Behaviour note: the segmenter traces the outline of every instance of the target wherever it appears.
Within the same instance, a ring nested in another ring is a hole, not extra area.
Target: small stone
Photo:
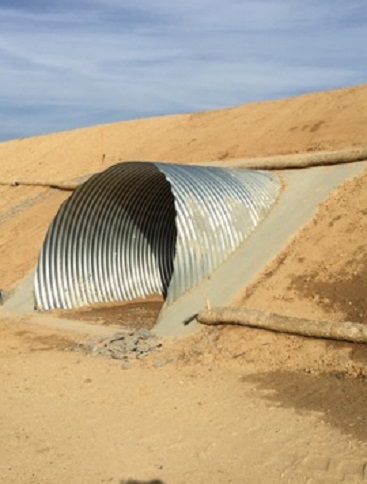
[[[146,340],[152,337],[152,335],[151,331],[145,328],[140,328],[136,333],[136,335],[139,339]]]
[[[148,341],[140,341],[137,346],[137,351],[142,352],[146,352],[150,351],[152,346],[151,345]]]
[[[131,362],[128,360],[126,360],[122,362],[121,367],[122,369],[127,370],[131,368]]]
[[[99,353],[100,356],[109,357],[113,357],[112,355],[113,351],[111,349],[107,348],[101,348],[98,353]]]
[[[109,343],[114,343],[112,342],[120,341],[125,339],[125,334],[123,333],[116,333],[109,339]]]
[[[111,343],[108,347],[114,350],[120,351],[122,350],[126,350],[126,345],[121,342],[118,341],[116,342]]]
[[[110,349],[109,352],[109,356],[114,359],[122,359],[126,358],[126,353],[125,351],[121,351],[114,349]]]
[[[106,338],[102,336],[96,339],[97,343],[103,343],[106,339]]]
[[[93,352],[93,351],[96,347],[94,342],[92,341],[87,341],[83,346],[86,351],[89,352]]]
[[[135,338],[131,338],[130,336],[128,340],[127,338],[125,345],[126,351],[136,351],[137,349],[137,342]]]
[[[149,353],[149,351],[140,351],[136,354],[136,358],[139,359],[146,357]]]
[[[166,365],[167,363],[167,361],[165,360],[156,360],[154,363],[154,367],[156,368],[160,368]]]

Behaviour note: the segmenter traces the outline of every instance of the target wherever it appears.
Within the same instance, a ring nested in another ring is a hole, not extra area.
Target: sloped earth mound
[[[366,297],[367,281],[367,245],[366,241],[367,227],[367,171],[360,176],[345,183],[331,195],[327,201],[320,206],[312,222],[298,234],[288,248],[278,255],[277,259],[267,267],[257,280],[241,294],[235,303],[251,308],[266,309],[291,316],[340,321],[343,320],[367,323],[367,301]]]
[[[177,341],[164,340],[158,351],[148,351],[144,358],[124,358],[124,351],[144,352],[146,333],[135,327],[128,336],[91,341],[87,335],[34,324],[28,316],[9,317],[0,307],[0,382],[0,480],[7,483],[102,482],[224,483],[363,483],[367,480],[366,346],[315,340],[245,328],[204,328],[196,335]],[[125,155],[127,159],[152,156],[170,161],[220,158],[346,148],[361,145],[366,138],[367,88],[361,87],[270,103],[260,103],[227,111],[139,121],[105,128],[102,147],[101,127],[0,144],[1,159],[6,161],[2,176],[27,178],[31,176],[64,179],[66,173],[72,177],[106,168],[103,163],[113,163]],[[314,220],[237,300],[237,304],[303,317],[366,322],[366,255],[367,173],[339,188],[320,208]],[[66,194],[42,189],[0,188],[0,224],[1,288],[9,289],[34,266],[47,227]],[[101,307],[94,317],[106,330],[111,312]],[[89,345],[90,351],[73,351],[80,344]],[[122,355],[122,359],[113,358],[110,349]],[[92,319],[86,310],[79,319]],[[138,319],[132,308],[129,318]],[[119,320],[120,312],[111,318]]]
[[[309,94],[276,101],[252,103],[228,109],[191,114],[144,119],[111,124],[0,143],[1,174],[0,181],[12,182],[16,180],[65,181],[99,172],[120,161],[149,160],[189,163],[244,158],[296,153],[313,152],[319,150],[340,150],[365,146],[367,138],[367,84],[350,88]],[[47,229],[62,202],[68,197],[69,193],[44,188],[0,186],[0,256],[2,263],[0,289],[10,289],[34,267]]]

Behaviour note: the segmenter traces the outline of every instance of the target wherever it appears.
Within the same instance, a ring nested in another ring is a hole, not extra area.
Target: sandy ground
[[[305,152],[324,150],[334,150],[366,146],[367,132],[367,84],[350,88],[309,94],[287,99],[269,102],[251,103],[225,110],[210,111],[201,113],[161,117],[118,123],[0,143],[0,158],[2,162],[1,179],[29,178],[60,180],[70,179],[99,171],[119,161],[134,160],[144,160],[193,162]]]
[[[0,307],[0,483],[100,483],[104,482],[223,483],[367,483],[366,346],[315,340],[244,328],[205,328],[196,335],[177,341],[164,340],[162,352],[134,362],[129,370],[123,368],[120,361],[88,355],[74,350],[75,344],[84,340],[87,335],[64,329],[32,323],[28,316],[7,315]],[[68,180],[103,169],[119,160],[146,159],[190,162],[365,146],[367,135],[367,85],[348,89],[313,94],[274,102],[250,104],[227,110],[113,124],[0,144],[1,179]],[[322,205],[314,220],[244,293],[239,295],[236,303],[297,316],[366,321],[366,248],[365,243],[367,204],[366,187],[367,173],[345,184]],[[34,266],[49,223],[67,194],[53,190],[19,187],[0,187],[0,232],[1,288],[9,290]],[[137,321],[151,320],[160,303],[156,301],[136,315],[137,306],[132,305],[112,311],[101,308],[90,318],[86,310],[75,317],[105,325],[127,317]]]
[[[91,483],[128,481],[176,483],[199,482],[266,483],[314,483],[365,482],[367,478],[367,390],[364,380],[348,378],[335,370],[365,359],[365,352],[359,353],[359,348],[277,335],[261,331],[221,330],[206,330],[183,341],[165,342],[162,353],[134,363],[130,370],[122,369],[120,361],[93,357],[70,350],[82,336],[31,325],[24,317],[23,321],[3,319],[0,328],[2,339],[0,355],[1,386],[0,401],[0,479],[5,483]],[[155,368],[157,361],[165,364]]]
[[[90,323],[96,323],[100,325],[114,325],[124,327],[128,326],[133,329],[146,328],[150,329],[154,327],[164,302],[163,297],[159,295],[152,295],[145,298],[138,298],[128,302],[119,302],[103,304],[98,304],[71,310],[55,310],[49,313],[54,316],[68,319],[86,321]]]
[[[348,181],[331,195],[327,201],[319,206],[318,211],[312,222],[299,233],[292,242],[258,278],[236,301],[237,304],[260,309],[267,309],[291,316],[301,316],[316,319],[343,320],[367,323],[367,302],[366,298],[367,276],[367,246],[365,240],[367,229],[367,171],[356,179]]]

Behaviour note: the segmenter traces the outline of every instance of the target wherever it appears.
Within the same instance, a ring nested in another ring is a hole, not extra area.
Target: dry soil
[[[101,483],[105,482],[208,483],[367,483],[366,346],[320,341],[244,328],[203,328],[198,334],[176,341],[164,340],[162,351],[125,367],[119,361],[74,351],[76,344],[87,339],[87,333],[72,331],[67,321],[61,330],[46,324],[36,324],[33,317],[8,314],[0,307],[0,481],[6,483]],[[367,86],[311,94],[278,101],[250,104],[219,111],[138,120],[0,143],[1,182],[17,179],[63,181],[95,173],[120,160],[155,160],[192,162],[362,147],[367,139]],[[320,208],[315,217],[254,283],[237,297],[236,303],[302,317],[357,320],[366,323],[366,255],[367,173],[339,188]],[[0,187],[0,287],[9,291],[36,264],[38,252],[50,221],[68,194],[42,188]],[[107,324],[112,313],[101,308],[90,318],[87,311],[79,313],[79,318]],[[128,306],[117,315],[136,321],[135,306]]]

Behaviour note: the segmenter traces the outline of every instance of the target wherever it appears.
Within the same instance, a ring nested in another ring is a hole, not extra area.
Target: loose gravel
[[[94,339],[90,338],[85,342],[78,344],[75,350],[89,354],[94,357],[105,357],[119,360],[123,360],[122,368],[129,369],[133,360],[141,359],[152,353],[160,352],[162,345],[162,340],[154,335],[151,331],[145,328],[134,331],[121,331],[117,332],[112,336],[105,338]]]

